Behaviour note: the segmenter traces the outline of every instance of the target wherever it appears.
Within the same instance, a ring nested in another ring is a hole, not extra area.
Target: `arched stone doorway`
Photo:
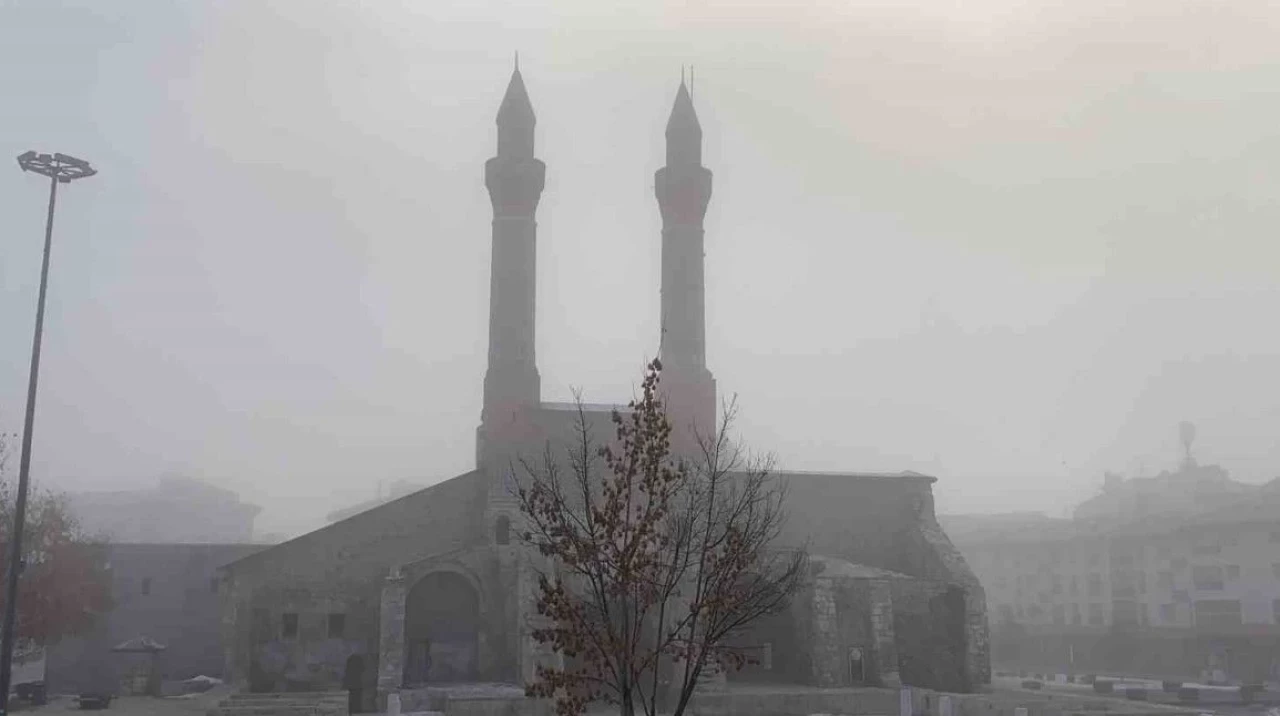
[[[442,571],[427,574],[409,590],[405,604],[405,662],[404,682],[406,686],[474,681],[478,679],[480,617],[479,612],[479,594],[466,577],[454,572]]]

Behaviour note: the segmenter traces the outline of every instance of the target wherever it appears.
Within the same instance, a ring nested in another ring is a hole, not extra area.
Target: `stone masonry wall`
[[[223,571],[223,631],[228,673],[237,684],[262,689],[339,687],[347,657],[362,656],[367,692],[374,693],[380,673],[381,612],[384,582],[392,567],[417,560],[429,554],[483,543],[489,538],[483,523],[483,478],[475,471],[422,490],[228,565]],[[342,638],[330,638],[326,632],[328,613],[346,614]],[[285,638],[281,632],[284,613],[298,614],[298,636]]]

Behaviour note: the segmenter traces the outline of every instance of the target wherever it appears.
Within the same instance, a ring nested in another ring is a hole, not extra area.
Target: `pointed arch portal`
[[[405,621],[405,665],[404,682],[405,686],[475,681],[478,677],[478,653],[480,618],[478,592],[467,578],[455,572],[432,572],[413,585],[406,598]]]

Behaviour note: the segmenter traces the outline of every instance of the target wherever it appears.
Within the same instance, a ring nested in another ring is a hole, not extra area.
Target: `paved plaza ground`
[[[230,692],[230,688],[223,686],[204,693],[181,697],[159,698],[140,696],[126,696],[113,699],[109,708],[101,711],[82,711],[73,696],[53,696],[46,705],[37,707],[27,704],[15,703],[12,711],[29,716],[90,716],[95,714],[99,716],[203,716]]]

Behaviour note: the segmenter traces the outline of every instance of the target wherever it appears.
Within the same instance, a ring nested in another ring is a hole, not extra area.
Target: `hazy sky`
[[[1280,7],[1264,2],[932,0],[812,3],[375,1],[71,2],[0,0],[0,156],[35,149],[81,155],[102,172],[60,194],[33,475],[73,490],[148,484],[167,471],[209,478],[266,507],[259,528],[289,532],[312,526],[330,509],[373,496],[380,480],[437,481],[472,467],[486,346],[490,210],[481,172],[495,145],[493,120],[516,50],[538,117],[538,154],[549,166],[539,215],[538,355],[546,399],[566,399],[576,385],[594,402],[626,400],[657,340],[659,219],[651,185],[682,64],[691,64],[715,191],[707,220],[708,358],[722,392],[740,394],[742,438],[794,469],[911,470],[937,474],[940,511],[1062,510],[1098,486],[1103,469],[1156,472],[1177,460],[1177,422],[1197,422],[1200,456],[1251,482],[1280,476]],[[0,167],[0,430],[20,431],[47,185],[8,162]]]

